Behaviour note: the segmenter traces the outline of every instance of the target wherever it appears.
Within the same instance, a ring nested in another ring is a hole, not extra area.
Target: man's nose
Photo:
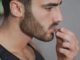
[[[51,13],[51,17],[54,23],[55,22],[59,22],[63,21],[63,18],[61,13],[60,8],[55,8],[57,9],[52,9]]]

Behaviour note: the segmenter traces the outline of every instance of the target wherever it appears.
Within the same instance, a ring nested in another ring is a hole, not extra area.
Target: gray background
[[[67,27],[68,28],[75,33],[80,43],[80,0],[63,0],[63,4],[61,5],[61,9],[64,19],[64,20],[60,25],[60,27]],[[39,48],[39,49],[43,50],[41,51],[43,55],[46,59],[47,60],[57,60],[56,57],[57,59],[56,54],[55,47],[56,43],[56,39],[55,39],[52,41],[48,43],[46,43],[38,41],[37,41],[34,37],[33,42],[36,43]],[[80,50],[79,53],[76,57],[75,60],[80,60]]]

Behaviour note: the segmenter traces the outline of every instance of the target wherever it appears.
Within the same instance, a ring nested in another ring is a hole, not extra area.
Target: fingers
[[[64,59],[67,60],[72,60],[73,58],[72,59],[72,54],[70,54],[71,52],[65,49],[61,48],[59,49],[61,50],[59,50],[61,54],[63,54],[69,58]]]
[[[68,42],[72,44],[78,44],[77,38],[76,38],[74,33],[73,33],[67,29],[63,28],[60,29],[60,30],[56,32],[56,36],[60,38],[61,38],[61,40]],[[74,40],[74,41],[73,42],[73,40]]]
[[[70,58],[74,58],[74,57],[77,53],[79,49],[78,42],[78,41],[74,33],[65,28],[63,28],[59,29],[56,33],[57,45],[56,44],[57,52],[60,56],[60,53],[64,55],[69,58],[72,57]],[[70,57],[70,55],[71,55],[71,56]]]
[[[70,55],[70,51],[69,51],[65,49],[61,48],[60,47],[59,52],[67,56],[68,55]]]
[[[56,35],[56,36],[60,38],[64,41],[68,41],[72,39],[69,38],[70,36],[66,34],[61,32],[57,32]]]
[[[64,42],[62,45],[63,48],[69,50],[71,50],[72,47],[70,43]]]
[[[66,28],[62,28],[59,30],[63,33],[71,35],[75,35],[75,34]]]

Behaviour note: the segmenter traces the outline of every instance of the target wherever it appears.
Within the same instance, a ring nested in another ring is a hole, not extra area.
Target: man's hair
[[[4,16],[7,17],[9,16],[10,12],[10,1],[12,0],[2,0],[2,2],[4,10]],[[24,4],[24,6],[28,7],[29,4],[30,6],[31,0],[17,0]]]
[[[2,2],[4,10],[4,15],[7,16],[9,15],[10,11],[10,7],[9,6],[10,0],[2,0]]]

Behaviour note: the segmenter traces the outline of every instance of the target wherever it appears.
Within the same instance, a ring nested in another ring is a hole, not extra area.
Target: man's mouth
[[[50,25],[49,29],[48,29],[50,33],[54,33],[57,32],[58,28],[57,25],[58,27],[59,23],[54,23]]]
[[[53,27],[48,29],[48,34],[54,35],[53,34],[56,32],[56,28]]]

